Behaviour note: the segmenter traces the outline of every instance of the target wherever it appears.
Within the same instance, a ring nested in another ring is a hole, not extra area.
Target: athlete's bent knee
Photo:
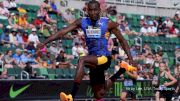
[[[104,96],[105,94],[105,91],[98,91],[98,92],[94,94],[94,97],[99,100],[100,98],[101,100]]]

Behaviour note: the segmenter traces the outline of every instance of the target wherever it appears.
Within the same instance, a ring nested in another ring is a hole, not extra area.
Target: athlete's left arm
[[[172,81],[164,83],[165,86],[170,86],[176,83],[177,81],[177,79],[170,74],[172,73],[166,72],[167,77]]]
[[[126,53],[128,57],[128,59],[130,60],[130,64],[131,62],[134,66],[135,64],[131,55],[130,50],[130,49],[127,42],[122,35],[119,29],[118,28],[118,24],[114,22],[110,21],[109,20],[108,26],[108,30],[114,34],[115,34],[115,35],[119,41],[122,47]]]
[[[127,74],[131,77],[135,79],[139,78],[138,77],[137,71],[133,71],[133,72],[126,71]]]

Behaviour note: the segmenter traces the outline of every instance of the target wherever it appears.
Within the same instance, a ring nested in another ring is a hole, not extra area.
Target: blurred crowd
[[[29,19],[28,10],[22,7],[17,5],[14,0],[5,0],[0,3],[0,20],[7,20],[7,26],[0,22],[0,29],[2,29],[2,32],[0,32],[0,44],[1,48],[8,48],[5,51],[0,53],[0,61],[4,68],[1,74],[0,78],[9,78],[7,74],[7,68],[26,68],[28,63],[33,68],[76,68],[76,63],[72,62],[80,57],[88,54],[83,31],[79,29],[74,30],[63,37],[63,38],[48,44],[48,45],[41,49],[41,53],[36,53],[36,46],[42,41],[58,31],[58,18],[61,17],[64,23],[63,28],[75,21],[77,18],[75,17],[74,8],[70,8],[63,12],[58,9],[54,1],[55,0],[45,0],[40,6],[37,12],[33,21],[27,20]],[[164,20],[162,17],[157,17],[154,19],[150,16],[141,15],[137,20],[140,31],[133,30],[133,23],[128,22],[128,17],[123,14],[119,14],[116,10],[116,6],[111,6],[107,7],[103,2],[101,2],[102,16],[107,16],[111,20],[118,23],[121,31],[123,35],[133,35],[140,36],[138,35],[150,36],[179,37],[180,33],[178,28],[173,21],[180,21],[180,15],[177,11],[173,18],[166,17]],[[155,74],[159,71],[159,67],[162,62],[166,66],[168,71],[172,72],[176,77],[180,77],[180,64],[176,63],[172,68],[168,67],[168,63],[167,58],[164,54],[162,50],[155,51],[154,53],[148,44],[144,44],[142,48],[138,45],[135,44],[130,47],[131,54],[138,64],[139,74],[141,80],[146,79],[152,79]],[[110,38],[108,40],[108,50],[112,52],[114,73],[119,69],[119,60],[124,59],[125,61],[127,57],[121,46],[119,44],[116,37],[109,33]],[[87,16],[87,2],[84,7],[81,11],[84,13],[80,16]],[[180,53],[180,46],[177,46],[173,56],[178,56]],[[52,14],[57,16],[57,20],[51,17]],[[66,42],[71,42],[68,46]],[[107,73],[107,76],[112,75]],[[17,11],[15,13],[10,11]],[[86,76],[85,79],[89,79]],[[70,52],[67,51],[70,50]]]

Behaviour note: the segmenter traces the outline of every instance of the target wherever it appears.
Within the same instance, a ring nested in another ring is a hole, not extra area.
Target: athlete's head
[[[89,0],[88,7],[88,14],[91,20],[96,21],[99,19],[101,10],[100,7],[100,3],[98,1],[94,0],[90,1]]]

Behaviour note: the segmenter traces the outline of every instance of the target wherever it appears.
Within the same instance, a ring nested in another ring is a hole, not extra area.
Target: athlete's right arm
[[[76,28],[80,27],[81,25],[81,19],[79,19],[75,21],[71,24],[65,28],[64,28],[56,33],[57,34],[54,34],[44,41],[42,44],[38,45],[37,49],[38,48],[40,49],[43,48],[43,46],[50,42],[51,42],[60,38],[64,35],[73,30]]]

